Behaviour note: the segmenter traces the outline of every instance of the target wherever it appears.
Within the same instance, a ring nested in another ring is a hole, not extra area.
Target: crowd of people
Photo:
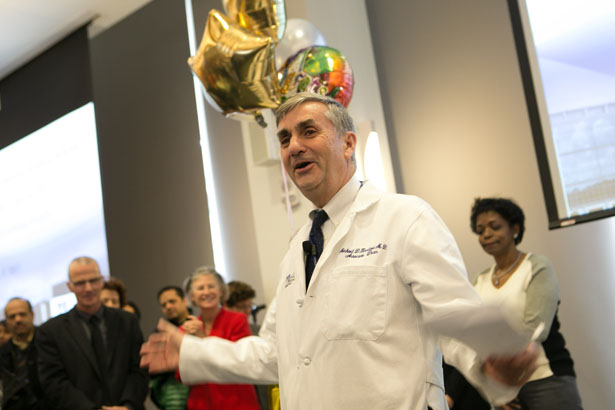
[[[75,409],[142,410],[147,394],[160,409],[202,409],[249,410],[279,406],[285,410],[340,409],[444,410],[449,409],[581,409],[572,359],[560,330],[557,311],[560,300],[555,271],[547,258],[518,249],[525,232],[524,211],[513,201],[500,198],[477,198],[471,210],[470,225],[484,251],[494,258],[494,265],[478,274],[473,287],[468,280],[458,247],[442,220],[428,204],[414,196],[381,193],[371,183],[357,180],[354,153],[356,138],[353,122],[346,110],[334,100],[314,94],[300,93],[281,104],[276,114],[282,161],[293,182],[315,206],[310,222],[296,233],[282,262],[280,283],[260,331],[250,328],[248,317],[254,312],[254,289],[240,281],[227,284],[212,267],[198,267],[181,287],[174,284],[161,288],[157,296],[163,318],[146,344],[122,283],[114,277],[105,282],[95,259],[79,256],[68,265],[68,286],[78,299],[75,308],[34,328],[31,303],[20,297],[12,298],[5,307],[6,329],[0,326],[0,337],[9,337],[0,347],[0,364],[4,396],[3,409]],[[494,300],[512,312],[537,339],[520,353],[479,358],[469,345],[435,334],[425,322]],[[253,384],[280,384],[280,404],[264,401]]]
[[[177,372],[156,374],[151,377],[139,366],[139,351],[144,340],[138,323],[140,310],[130,310],[126,287],[121,280],[112,277],[105,281],[95,260],[88,257],[78,257],[69,264],[67,286],[76,295],[77,303],[72,310],[49,320],[39,327],[34,326],[34,313],[29,300],[17,296],[9,300],[4,309],[5,318],[0,327],[2,338],[0,342],[1,402],[3,410],[48,409],[81,409],[132,410],[143,409],[147,393],[160,409],[268,409],[268,402],[259,403],[254,385],[183,385]],[[232,282],[243,290],[230,296],[239,306],[224,307],[228,295],[228,288],[221,276],[213,268],[200,267],[186,280],[185,290],[176,285],[165,286],[157,294],[163,318],[190,333],[204,337],[210,335],[234,340],[251,335],[247,312],[256,293],[251,286],[242,282]],[[200,316],[192,315],[190,306],[200,309]]]

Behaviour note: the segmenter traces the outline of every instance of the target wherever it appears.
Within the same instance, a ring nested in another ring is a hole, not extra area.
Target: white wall
[[[397,144],[403,191],[424,197],[441,214],[457,239],[471,276],[492,262],[481,249],[469,228],[469,208],[476,196],[499,195],[516,199],[524,209],[527,217],[527,232],[520,249],[546,255],[553,261],[561,287],[560,317],[562,330],[574,359],[585,409],[613,408],[615,368],[615,218],[608,219],[552,231],[547,230],[547,218],[509,19],[506,0],[479,0],[427,2],[421,1],[397,1],[394,6],[384,7],[381,1],[367,0],[389,133]]]

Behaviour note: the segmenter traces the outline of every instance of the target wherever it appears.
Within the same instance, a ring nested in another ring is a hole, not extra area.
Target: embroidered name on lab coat
[[[382,243],[378,243],[378,244],[370,247],[364,248],[365,247],[357,248],[341,248],[339,253],[344,255],[345,258],[361,258],[372,255],[375,255],[382,251],[385,251],[387,248],[387,244]]]
[[[292,274],[288,274],[285,279],[285,288],[292,284],[292,283],[295,279],[295,277],[294,273],[290,273]]]

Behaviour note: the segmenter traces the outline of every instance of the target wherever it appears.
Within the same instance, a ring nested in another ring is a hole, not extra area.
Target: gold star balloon
[[[284,0],[223,0],[223,5],[227,14],[234,22],[242,27],[254,32],[268,36],[273,38],[276,43],[283,37],[286,25],[286,16]]]
[[[269,108],[277,108],[280,102],[280,90],[275,65],[274,42],[271,37],[256,33],[237,25],[228,17],[216,10],[210,10],[203,37],[196,54],[188,59],[188,63],[193,71],[199,78],[207,93],[209,102],[216,108],[227,116],[237,113],[257,114],[258,109]]]

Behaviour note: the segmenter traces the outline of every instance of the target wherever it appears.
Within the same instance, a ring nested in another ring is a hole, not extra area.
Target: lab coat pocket
[[[386,267],[364,266],[351,266],[335,269],[326,279],[324,332],[327,340],[375,340],[383,334],[386,320],[388,284],[388,276],[386,272]]]

